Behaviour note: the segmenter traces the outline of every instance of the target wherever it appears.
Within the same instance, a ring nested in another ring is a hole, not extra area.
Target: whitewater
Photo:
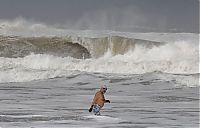
[[[199,34],[191,33],[141,33],[123,32],[107,30],[71,30],[48,25],[41,23],[37,23],[18,19],[13,21],[0,20],[0,105],[0,127],[4,128],[15,127],[35,127],[39,128],[44,127],[140,127],[144,128],[157,127],[199,127],[199,71]],[[87,112],[94,94],[104,83],[105,83],[108,87],[108,91],[106,97],[111,100],[111,104],[107,104],[103,110],[103,117],[96,117]]]

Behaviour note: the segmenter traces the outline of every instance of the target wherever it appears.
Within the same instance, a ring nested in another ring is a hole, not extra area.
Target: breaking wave
[[[105,73],[128,74],[141,74],[151,72],[159,72],[177,74],[199,74],[199,34],[183,33],[184,34],[170,33],[128,33],[108,31],[93,31],[89,30],[85,31],[74,31],[54,28],[39,24],[38,25],[25,22],[25,27],[22,27],[22,23],[0,22],[0,30],[1,34],[0,39],[0,83],[5,82],[20,82],[33,80],[53,78],[79,74],[81,72],[96,72]],[[199,79],[195,76],[194,81]]]
[[[61,56],[57,56],[45,53],[41,54],[32,53],[26,56],[22,57],[11,58],[5,57],[0,57],[0,82],[17,82],[28,81],[32,80],[53,78],[58,77],[62,77],[75,74],[82,72],[93,72],[106,73],[129,74],[141,74],[151,72],[161,72],[177,74],[194,74],[199,73],[199,60],[198,56],[199,52],[198,49],[197,44],[190,42],[190,43],[182,41],[171,43],[164,43],[150,42],[148,45],[148,42],[136,43],[130,44],[130,40],[126,39],[129,43],[125,44],[132,48],[127,50],[121,46],[119,46],[123,48],[118,51],[113,47],[106,47],[108,46],[104,41],[105,45],[102,53],[95,54],[95,49],[99,50],[98,47],[101,47],[93,43],[91,46],[87,45],[94,41],[88,42],[85,45],[82,41],[82,46],[87,47],[89,51],[93,57],[85,59],[78,59],[70,56],[66,57]],[[96,45],[96,49],[94,47]]]
[[[137,46],[141,46],[148,49],[164,44],[164,43],[152,41],[138,39],[116,36],[112,36],[95,38],[83,37],[76,37],[76,38],[72,36],[58,37],[18,37],[4,36],[0,36],[0,56],[3,57],[15,58],[18,57],[24,57],[31,54],[31,53],[38,54],[46,54],[64,57],[70,56],[76,58],[80,59],[83,58],[88,58],[92,57],[94,58],[98,58],[102,56],[107,52],[110,51],[112,55],[124,54],[131,51],[134,51]]]
[[[15,58],[18,57],[24,57],[31,54],[31,53],[40,54],[47,54],[51,55],[64,57],[69,56],[80,59],[84,57],[87,58],[91,57],[90,56],[90,54],[87,49],[80,45],[81,44],[69,42],[61,38],[55,37],[32,37],[28,38],[16,37],[2,37],[4,36],[0,37],[0,56],[3,57]]]

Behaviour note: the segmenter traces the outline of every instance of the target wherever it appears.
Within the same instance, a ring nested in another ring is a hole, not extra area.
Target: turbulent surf
[[[23,128],[27,127],[38,128],[47,128],[51,127],[58,128],[83,128],[128,127],[139,127],[143,128],[158,127],[198,128],[199,124],[199,56],[199,34],[191,33],[143,33],[123,32],[107,30],[72,30],[42,23],[37,23],[21,19],[17,19],[12,21],[0,20],[0,128]],[[112,102],[104,106],[101,110],[101,116],[97,117],[88,112],[93,97],[95,93],[102,85],[106,85],[108,89],[105,97]]]
[[[185,33],[133,33],[125,32],[105,31],[83,30],[69,30],[50,27],[43,24],[39,24],[23,23],[19,22],[15,23],[5,22],[1,22],[1,26],[0,30],[1,34],[0,39],[0,82],[20,82],[41,79],[45,79],[58,77],[62,77],[83,72],[97,73],[126,74],[142,74],[152,72],[158,72],[175,74],[194,74],[199,74],[199,34]],[[192,79],[199,79],[191,75]],[[194,83],[191,85],[198,85],[198,83]]]

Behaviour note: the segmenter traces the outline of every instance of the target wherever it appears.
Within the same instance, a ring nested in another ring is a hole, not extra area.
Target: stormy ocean
[[[199,34],[189,33],[135,33],[129,32],[86,30],[72,30],[54,27],[38,23],[33,23],[21,20],[11,21],[0,21],[0,128],[86,128],[115,128],[119,127],[134,128],[199,128]],[[101,112],[102,116],[96,116],[88,112],[92,100],[95,93],[102,85],[107,85],[108,89],[105,97],[112,102],[105,105]]]

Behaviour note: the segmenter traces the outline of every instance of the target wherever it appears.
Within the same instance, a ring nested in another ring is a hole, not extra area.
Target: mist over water
[[[39,28],[44,29],[47,27],[49,28],[54,27],[62,29],[79,30],[89,30],[102,31],[107,30],[111,31],[130,32],[157,32],[164,33],[162,32],[173,33],[182,32],[191,33],[189,32],[195,33],[199,31],[197,30],[189,29],[185,30],[179,27],[170,26],[165,15],[162,15],[158,16],[155,14],[150,14],[142,12],[140,8],[133,6],[129,6],[131,7],[122,8],[120,9],[116,7],[109,8],[105,10],[99,9],[92,11],[88,11],[84,12],[78,17],[65,17],[65,20],[61,21],[55,21],[52,19],[47,19],[27,18],[20,16],[16,17],[12,19],[0,19],[1,25],[0,24],[0,29],[4,28],[9,23],[13,24],[13,28],[15,25],[15,27],[19,25],[19,24],[23,24],[24,28],[26,26],[31,26],[31,29]],[[192,26],[196,26],[197,29],[198,25],[199,24],[196,25],[196,21]],[[23,30],[23,27],[19,28]]]
[[[97,0],[88,0],[84,1],[70,0],[61,0],[56,2],[51,0],[47,3],[44,1],[31,1],[22,0],[21,2],[13,1],[12,2],[6,1],[2,2],[0,6],[0,19],[9,20],[21,19],[18,17],[23,17],[30,22],[34,21],[38,22],[42,22],[51,26],[55,26],[66,29],[81,30],[108,30],[126,32],[144,32],[175,33],[179,32],[192,33],[199,33],[199,0],[178,0],[167,2],[169,1],[151,0],[123,0],[125,1],[117,0],[110,1],[104,0],[101,1]]]
[[[77,21],[72,21],[66,22],[66,28],[77,29],[82,29],[101,30],[105,30],[124,31],[132,31],[130,32],[139,31],[155,31],[155,28],[148,27],[147,20],[148,17],[138,13],[140,13],[137,8],[138,7],[127,7],[126,9],[124,8],[121,9],[117,8],[111,8],[104,11],[105,10],[96,10],[92,12],[87,12],[82,15]]]

